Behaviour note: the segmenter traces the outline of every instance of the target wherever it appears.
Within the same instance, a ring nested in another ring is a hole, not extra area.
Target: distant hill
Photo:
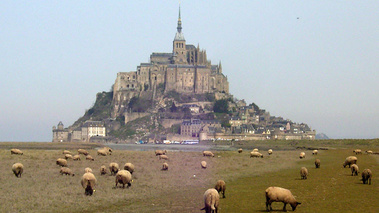
[[[316,139],[330,139],[326,134],[322,133],[318,133],[317,135],[316,133]]]

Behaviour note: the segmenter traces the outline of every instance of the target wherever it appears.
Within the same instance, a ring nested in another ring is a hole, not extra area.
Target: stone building
[[[53,131],[52,129],[53,135],[53,141],[51,142],[65,142],[69,141],[69,132],[67,128],[64,128],[62,121],[60,121],[57,126],[53,126]]]
[[[60,121],[57,126],[58,127],[53,126],[53,142],[88,142],[90,141],[92,137],[106,137],[106,128],[103,122],[99,121],[87,121],[80,127],[73,129],[64,128],[64,124]]]

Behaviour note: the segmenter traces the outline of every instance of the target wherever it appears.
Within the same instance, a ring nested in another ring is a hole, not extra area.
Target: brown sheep
[[[86,158],[86,160],[94,161],[94,159],[91,155],[87,155]]]
[[[159,159],[161,159],[168,160],[168,156],[166,155],[159,155]]]
[[[80,161],[81,160],[80,155],[74,155],[73,158],[74,161]]]
[[[81,183],[82,186],[85,190],[85,195],[92,195],[95,190],[94,189],[95,185],[96,187],[97,182],[96,178],[93,173],[86,173],[82,176]]]
[[[308,171],[306,167],[302,167],[300,171],[301,179],[307,179],[308,173]]]
[[[357,158],[354,156],[350,156],[346,158],[344,163],[343,164],[344,169],[347,165],[348,165],[350,169],[350,165],[358,163],[357,162]]]
[[[269,187],[265,190],[266,198],[266,209],[267,211],[271,211],[272,209],[272,205],[271,207],[272,202],[283,202],[284,204],[283,211],[286,211],[286,205],[289,204],[290,204],[294,212],[297,206],[298,205],[302,203],[297,202],[295,198],[292,194],[290,190],[279,187]]]
[[[223,198],[225,198],[225,194],[226,186],[224,181],[222,180],[218,180],[215,186],[215,188],[219,194],[221,192],[223,196]]]
[[[214,157],[214,154],[210,151],[203,151],[203,156],[212,157]]]
[[[241,152],[243,151],[241,147],[239,150],[238,148],[238,153],[243,153]]]
[[[109,164],[109,168],[111,175],[115,175],[119,170],[119,165],[117,163],[113,162]]]
[[[371,183],[372,173],[370,169],[366,169],[364,170],[363,170],[362,174],[362,178],[363,184],[366,184],[367,183],[371,185]]]
[[[70,154],[65,154],[65,158],[66,160],[71,159],[73,159],[73,156]]]
[[[63,154],[68,154],[72,155],[72,153],[70,151],[66,150],[65,151],[64,149]]]
[[[135,166],[131,163],[125,163],[124,168],[124,170],[126,170],[130,172],[132,175],[135,169]]]
[[[66,160],[62,158],[58,158],[56,161],[56,164],[62,167],[67,167],[67,160]]]
[[[204,210],[207,212],[205,213],[210,213],[214,212],[216,213],[218,212],[219,200],[219,194],[216,189],[212,188],[207,190],[206,191],[204,194],[204,203],[205,207],[200,210]]]
[[[75,175],[72,171],[72,170],[67,167],[61,167],[60,172],[61,175],[65,174],[66,175],[70,175],[75,176]]]
[[[201,161],[201,167],[204,169],[208,168],[207,167],[207,165],[206,161]]]
[[[352,164],[351,167],[352,176],[356,175],[357,176],[359,172],[359,168],[356,164]]]
[[[167,151],[165,150],[155,150],[155,154],[156,156],[161,155],[163,155],[167,153]]]
[[[22,164],[20,163],[16,163],[12,165],[12,170],[16,177],[21,178],[21,176],[23,172],[23,168],[24,168]]]
[[[163,163],[161,171],[162,170],[168,170],[168,164],[167,163]]]
[[[23,152],[19,149],[11,149],[10,152],[11,150],[11,154],[22,155],[23,155]]]
[[[106,166],[102,165],[100,168],[100,173],[101,175],[105,175],[107,172]]]
[[[89,153],[87,150],[83,149],[78,149],[78,153],[79,155],[82,154],[86,156],[90,154]]]
[[[126,170],[121,170],[117,172],[116,177],[115,184],[115,188],[117,187],[118,183],[122,184],[123,186],[124,189],[126,184],[127,184],[127,188],[131,186],[132,178],[132,176],[130,172]]]
[[[315,159],[315,166],[316,168],[320,168],[320,159]]]

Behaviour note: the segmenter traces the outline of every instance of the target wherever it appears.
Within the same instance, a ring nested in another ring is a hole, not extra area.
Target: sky
[[[327,1],[321,0],[298,1],[244,0],[182,0],[180,4],[183,31],[187,44],[192,44],[206,50],[208,59],[217,64],[221,61],[224,75],[228,77],[230,92],[236,99],[243,99],[249,104],[253,102],[273,116],[282,117],[297,123],[306,123],[318,133],[325,133],[328,137],[336,139],[353,138],[379,138],[379,2],[375,0],[360,1],[346,0]],[[98,92],[110,91],[118,72],[135,71],[140,62],[148,62],[151,52],[172,52],[172,44],[176,31],[178,15],[179,1],[175,0],[81,1],[21,1],[5,0],[0,2],[0,141],[52,141],[52,127],[60,121],[68,128],[93,105]]]

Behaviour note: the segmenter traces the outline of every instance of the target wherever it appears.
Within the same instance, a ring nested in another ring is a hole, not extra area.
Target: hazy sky
[[[333,1],[311,0],[307,1],[231,0],[181,0],[181,10],[183,31],[187,44],[192,44],[206,50],[208,58],[214,65],[222,61],[223,71],[230,83],[230,91],[237,99],[245,99],[247,103],[255,103],[275,116],[280,116],[298,123],[307,123],[311,128],[332,138],[379,138],[379,2],[347,0]],[[121,1],[4,1],[0,1],[0,110],[0,141],[52,141],[52,127],[62,121],[66,127],[72,124],[93,105],[97,92],[109,91],[116,78],[118,72],[135,71],[140,62],[148,62],[151,52],[171,52],[177,24],[179,0]]]

